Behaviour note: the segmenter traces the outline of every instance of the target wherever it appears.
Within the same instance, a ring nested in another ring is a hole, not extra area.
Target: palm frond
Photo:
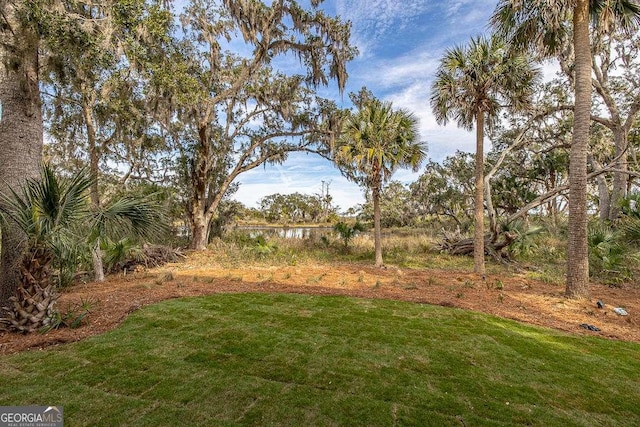
[[[161,206],[154,199],[153,194],[141,199],[125,196],[114,201],[98,211],[91,214],[89,222],[92,231],[91,240],[94,240],[102,236],[109,236],[117,239],[121,239],[133,235],[143,238],[152,238],[157,236],[166,231],[166,223]]]
[[[626,241],[636,246],[640,246],[640,218],[628,217],[622,220],[620,228],[623,234]]]
[[[436,77],[432,85],[430,98],[432,110],[439,124],[445,124],[452,119],[459,127],[469,130],[473,129],[477,112],[485,112],[486,123],[490,128],[498,119],[498,114],[502,107],[506,106],[512,111],[520,111],[526,109],[530,104],[535,83],[540,79],[540,70],[533,65],[532,61],[522,55],[516,55],[511,53],[503,40],[496,36],[488,37],[479,36],[471,39],[467,45],[446,51],[436,72]]]
[[[2,193],[0,203],[6,216],[10,218],[26,233],[29,238],[38,241],[45,241],[59,230],[69,227],[72,223],[83,217],[88,211],[88,206],[86,202],[86,191],[93,181],[89,174],[86,170],[82,170],[70,179],[57,177],[52,167],[43,163],[39,179],[28,179],[20,192],[13,189],[7,194]]]
[[[394,110],[391,102],[384,102],[372,98],[361,104],[357,113],[351,113],[345,121],[340,138],[334,151],[337,163],[344,175],[353,180],[369,186],[376,182],[382,182],[388,179],[399,167],[410,167],[416,170],[426,155],[426,148],[423,142],[418,142],[419,138],[418,122],[416,117],[408,111],[402,109]]]

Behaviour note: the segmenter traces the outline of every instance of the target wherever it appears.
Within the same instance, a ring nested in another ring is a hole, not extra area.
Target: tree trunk
[[[96,130],[93,118],[92,109],[84,94],[84,99],[82,107],[83,111],[83,115],[87,137],[89,155],[90,163],[89,161],[90,172],[93,178],[92,184],[90,188],[90,196],[91,204],[93,209],[99,209],[101,205],[98,182],[99,166],[100,155],[96,140]]]
[[[559,226],[558,198],[554,197],[549,201],[548,206],[549,212],[552,219],[553,230],[551,231],[556,232]],[[555,188],[556,184],[556,176],[554,171],[551,171],[545,189],[547,193],[553,188]]]
[[[208,243],[210,218],[200,208],[200,210],[193,212],[191,220],[191,228],[192,236],[190,244],[190,249],[199,250],[205,250]]]
[[[475,224],[474,239],[474,273],[484,275],[485,271],[484,244],[484,169],[483,161],[484,161],[483,149],[484,128],[484,111],[478,111],[476,115],[476,154],[475,177],[474,224]]]
[[[202,123],[198,129],[199,141],[194,154],[193,164],[191,165],[190,176],[192,194],[188,211],[191,230],[191,236],[190,249],[199,250],[205,250],[207,246],[208,242],[210,222],[212,216],[208,214],[207,194],[209,175],[211,165],[210,140],[210,130],[207,123]]]
[[[0,28],[2,41],[19,48],[13,52],[10,59],[4,44],[0,44],[0,178],[0,191],[7,191],[9,187],[17,190],[24,184],[26,178],[38,178],[42,157],[43,126],[39,90],[38,67],[38,45],[36,35],[26,33],[15,21],[15,11],[11,2],[3,2],[2,13],[13,28]],[[20,266],[26,242],[25,236],[17,226],[9,224],[2,227],[1,233],[2,237],[0,260],[0,308],[6,305],[9,297],[14,296],[19,284]]]
[[[94,280],[98,282],[103,282],[105,279],[103,263],[102,256],[102,252],[100,248],[100,244],[98,240],[95,245],[92,249],[92,257],[94,273]]]
[[[598,191],[599,199],[599,217],[601,221],[605,221],[609,219],[611,210],[611,197],[606,178],[604,175],[599,175],[596,179]]]
[[[90,163],[89,161],[90,172],[93,178],[90,190],[90,194],[91,206],[94,211],[100,210],[101,202],[99,192],[98,180],[100,155],[96,140],[96,130],[92,112],[91,103],[84,94],[82,107],[88,144]],[[99,239],[92,249],[92,256],[94,275],[94,280],[102,283],[105,279],[102,254]]]
[[[575,60],[575,101],[574,120],[569,170],[569,217],[568,232],[566,296],[570,298],[587,298],[589,294],[589,270],[587,236],[587,151],[588,147],[591,107],[591,57],[589,33],[589,0],[578,0],[574,9],[573,21]]]
[[[628,171],[629,164],[628,160],[627,149],[628,140],[627,139],[627,134],[623,128],[618,128],[614,130],[615,155],[617,159],[615,166],[615,171],[613,174],[613,186],[610,199],[610,205],[608,219],[613,220],[617,219],[620,213],[619,201],[623,198],[627,196],[627,183],[628,177],[625,172]]]
[[[378,183],[373,186],[372,191],[372,196],[374,212],[374,233],[375,255],[375,267],[383,267],[383,262],[381,240],[381,224],[380,201],[380,183]]]
[[[489,226],[491,235],[493,240],[497,238],[498,234],[497,214],[492,201],[491,187],[491,183],[488,177],[484,181],[484,194],[486,205],[489,222]]]

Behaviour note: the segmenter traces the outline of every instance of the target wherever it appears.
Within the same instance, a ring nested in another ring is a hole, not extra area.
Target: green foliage
[[[277,251],[277,247],[275,243],[268,241],[264,235],[259,235],[253,239],[253,245],[252,250],[260,256],[265,256],[273,253]]]
[[[439,425],[493,426],[498,425],[562,426],[573,425],[602,425],[633,426],[640,417],[640,408],[632,397],[640,394],[636,373],[640,371],[639,344],[571,335],[474,312],[406,302],[335,297],[265,294],[222,294],[203,297],[171,300],[136,311],[118,329],[74,344],[0,357],[0,402],[46,401],[57,388],[59,404],[65,406],[65,421],[70,425],[112,426],[129,424],[133,413],[139,426],[176,425],[204,426],[221,425],[333,425],[340,426]]]
[[[94,302],[90,300],[81,300],[81,302],[72,306],[67,307],[66,311],[62,312],[57,311],[54,313],[54,317],[49,325],[40,332],[45,333],[51,330],[66,327],[72,329],[76,329],[80,327],[90,313],[94,305]]]
[[[145,200],[154,205],[162,212],[162,217],[157,217],[158,221],[167,225],[172,224],[170,232],[167,226],[162,232],[154,232],[150,237],[154,243],[162,244],[175,247],[180,246],[186,246],[185,242],[179,240],[179,236],[178,227],[185,218],[185,206],[179,191],[175,186],[173,182],[164,180],[160,183],[154,183],[143,181],[135,181],[131,183],[124,189],[121,185],[120,180],[115,177],[108,177],[103,175],[102,181],[110,193],[114,192],[110,199],[115,200],[125,197],[136,200]],[[134,236],[128,236],[131,240]]]
[[[352,238],[356,236],[358,232],[366,231],[364,225],[358,221],[353,224],[349,224],[341,221],[335,224],[333,228],[338,234],[343,241],[345,250],[348,246],[348,245]]]
[[[450,229],[458,227],[464,232],[468,231],[473,221],[473,179],[475,162],[471,153],[458,151],[453,155],[449,156],[440,163],[430,161],[426,166],[424,171],[416,181],[410,184],[412,206],[415,206],[417,216],[425,223],[435,223]]]
[[[511,111],[523,111],[529,107],[533,93],[533,86],[540,78],[540,71],[534,67],[531,59],[521,54],[511,54],[504,40],[496,36],[472,38],[467,45],[454,47],[446,51],[439,65],[432,87],[431,106],[438,123],[445,124],[452,120],[459,126],[472,131],[478,113],[484,114],[490,129],[498,120],[500,112],[507,103]]]
[[[625,240],[636,247],[640,247],[640,218],[633,218],[629,217],[624,219],[620,223],[620,229],[622,232]]]
[[[634,192],[627,195],[626,197],[619,201],[619,205],[621,209],[622,213],[625,217],[636,219],[640,219],[640,192]]]
[[[546,232],[544,225],[531,225],[523,221],[515,221],[502,227],[504,232],[507,233],[515,237],[515,238],[508,248],[510,253],[517,257],[529,256],[535,253],[538,249],[537,237]]]
[[[71,226],[86,217],[89,213],[88,206],[86,202],[86,192],[92,183],[92,179],[85,169],[70,178],[56,176],[53,169],[48,164],[44,164],[41,169],[40,180],[27,180],[26,185],[20,190],[10,189],[10,196],[4,193],[0,194],[5,221],[9,219],[16,223],[30,239],[30,244],[34,246],[44,245],[52,249],[56,246],[72,244]]]
[[[151,196],[140,198],[125,196],[114,199],[106,205],[96,210],[90,209],[88,191],[94,180],[85,168],[70,176],[59,176],[49,164],[43,164],[41,171],[41,178],[37,180],[28,180],[26,186],[18,193],[12,190],[11,196],[3,195],[4,219],[14,221],[28,235],[30,247],[45,247],[53,256],[53,265],[58,268],[58,283],[63,286],[69,284],[79,266],[88,261],[88,255],[96,242],[130,238],[150,239],[167,229],[163,212]]]
[[[318,194],[310,195],[302,194],[297,192],[292,194],[273,194],[263,197],[259,202],[261,211],[267,221],[273,223],[280,223],[323,222],[328,220],[330,216],[336,216],[337,208],[330,203],[332,199],[330,195],[322,195]]]
[[[117,271],[117,266],[127,259],[130,258],[140,258],[141,254],[139,245],[132,238],[124,238],[113,242],[111,239],[104,239],[100,247],[103,253],[105,267],[106,271]]]
[[[640,193],[636,192],[629,194],[619,202],[622,214],[622,218],[617,223],[624,239],[624,241],[636,248],[640,248]]]
[[[628,267],[630,252],[629,248],[622,239],[622,234],[620,230],[615,230],[610,226],[601,222],[594,222],[589,224],[588,237],[590,275],[611,284],[615,284],[630,278],[630,271]]]
[[[57,275],[57,286],[64,287],[71,285],[80,276],[86,276],[85,269],[90,269],[92,265],[91,248],[84,242],[78,242],[74,245],[59,245],[54,248],[54,257],[52,265],[55,270],[54,275]]]
[[[391,103],[377,100],[370,95],[358,107],[358,111],[348,114],[343,125],[341,137],[335,144],[333,148],[336,163],[346,177],[371,190],[380,191],[383,183],[387,181],[397,169],[409,167],[416,171],[426,156],[426,145],[419,141],[418,122],[416,117],[411,113],[402,109],[394,110]],[[352,99],[356,99],[357,94],[351,94]]]

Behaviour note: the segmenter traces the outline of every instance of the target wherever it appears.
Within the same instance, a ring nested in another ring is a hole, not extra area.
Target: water
[[[332,227],[273,227],[251,226],[241,226],[236,228],[237,231],[245,231],[250,237],[254,238],[259,235],[263,235],[267,237],[276,237],[288,239],[315,239],[324,236],[334,236],[335,233]]]

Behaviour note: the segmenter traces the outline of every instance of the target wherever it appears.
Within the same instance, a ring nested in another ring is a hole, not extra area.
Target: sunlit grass
[[[64,405],[66,426],[135,426],[334,425],[396,425],[539,426],[596,425],[639,426],[640,408],[635,397],[640,395],[640,345],[569,335],[467,311],[392,301],[279,294],[234,294],[167,301],[134,313],[121,327],[109,333],[80,342],[44,351],[30,351],[0,358],[0,405]]]
[[[346,249],[342,240],[336,236],[328,235],[324,237],[316,236],[309,238],[283,238],[272,236],[263,237],[272,250],[262,250],[264,245],[242,233],[234,233],[223,240],[217,239],[209,246],[212,250],[209,259],[223,266],[238,267],[250,262],[256,265],[303,265],[309,263],[347,262],[373,264],[374,256],[374,239],[370,233],[362,233],[353,238]],[[411,268],[468,269],[473,267],[473,261],[470,257],[442,255],[437,249],[437,239],[428,231],[422,230],[406,232],[396,230],[392,233],[385,233],[382,240],[384,262],[388,265]],[[489,259],[489,268],[493,265]]]

